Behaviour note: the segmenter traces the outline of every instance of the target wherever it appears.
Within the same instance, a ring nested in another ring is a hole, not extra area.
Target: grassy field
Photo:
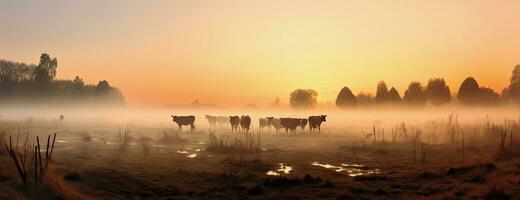
[[[518,156],[518,123],[512,119],[499,123],[459,124],[454,116],[445,118],[412,125],[400,122],[390,126],[374,126],[361,129],[324,128],[318,135],[299,130],[294,134],[270,131],[243,133],[230,132],[227,128],[179,132],[178,129],[127,124],[114,126],[109,124],[92,126],[78,125],[30,125],[22,123],[3,122],[2,143],[9,143],[9,136],[19,152],[23,153],[21,146],[26,137],[32,145],[36,136],[45,140],[49,134],[57,133],[53,155],[48,168],[36,184],[33,178],[31,154],[26,161],[28,180],[24,185],[4,147],[0,153],[0,199],[122,199],[126,198],[151,199],[238,199],[242,198],[261,199],[467,199],[520,199],[520,160]]]

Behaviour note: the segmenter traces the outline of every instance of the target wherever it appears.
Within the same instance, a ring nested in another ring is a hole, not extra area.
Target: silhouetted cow
[[[285,128],[286,132],[291,131],[289,132],[294,132],[299,125],[300,125],[301,119],[297,118],[281,118],[281,125]]]
[[[217,122],[221,128],[224,125],[228,124],[230,120],[230,118],[225,116],[217,116]]]
[[[210,127],[210,128],[215,129],[216,123],[217,122],[217,118],[216,116],[206,115],[205,116],[209,123]]]
[[[308,122],[308,119],[300,119],[300,123],[299,126],[301,127],[302,131],[304,130]]]
[[[312,131],[317,129],[319,132],[322,122],[326,122],[326,115],[322,115],[320,116],[310,116],[308,119],[310,129],[311,133]]]
[[[231,125],[232,131],[238,131],[238,129],[240,122],[240,117],[238,116],[229,116],[229,122]]]
[[[240,125],[242,130],[246,132],[248,132],[250,127],[251,122],[251,118],[250,117],[246,115],[245,117],[244,115],[240,117]]]
[[[260,131],[265,127],[271,128],[270,127],[269,119],[267,118],[260,118],[259,121],[259,127]]]
[[[195,116],[175,116],[171,115],[172,119],[173,117],[173,122],[177,123],[178,127],[179,125],[179,130],[182,130],[182,126],[185,125],[190,125],[192,132],[195,128],[194,124],[195,118]]]
[[[278,132],[280,128],[284,128],[283,127],[281,124],[281,120],[280,118],[268,117],[267,118],[268,120],[270,125],[274,127],[276,132]]]

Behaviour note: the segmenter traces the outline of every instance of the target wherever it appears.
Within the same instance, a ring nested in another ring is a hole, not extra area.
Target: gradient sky
[[[320,101],[332,101],[343,86],[348,86],[356,93],[360,91],[374,92],[378,81],[385,80],[389,86],[395,86],[402,95],[409,82],[416,80],[426,83],[431,77],[444,77],[454,93],[465,77],[474,76],[481,85],[491,87],[499,92],[507,85],[514,65],[520,62],[520,1],[459,1],[453,0],[425,1],[369,0],[364,1],[264,0],[167,0],[163,1],[121,0],[1,0],[0,5],[0,58],[26,62],[37,63],[42,51],[58,58],[58,78],[70,79],[77,75],[90,83],[105,79],[123,91],[129,105],[144,106],[161,106],[165,104],[188,103],[195,99],[222,105],[268,104],[278,96],[287,103],[289,93],[296,88],[312,88],[318,91]]]

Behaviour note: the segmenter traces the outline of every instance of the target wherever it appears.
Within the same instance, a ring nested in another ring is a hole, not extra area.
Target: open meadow
[[[180,131],[165,111],[141,111],[140,115],[129,115],[132,111],[126,111],[86,115],[67,113],[62,121],[57,117],[23,117],[8,119],[4,114],[1,121],[3,146],[1,153],[0,192],[2,199],[39,199],[43,197],[73,199],[122,199],[127,198],[150,199],[238,199],[246,197],[252,199],[493,199],[520,198],[519,122],[517,118],[502,112],[486,110],[487,115],[473,114],[468,112],[428,111],[435,114],[420,114],[427,111],[371,111],[331,112],[323,124],[320,132],[310,132],[308,127],[291,132],[267,127],[261,130],[257,125],[259,116],[268,116],[267,112],[253,111],[251,129],[247,132],[243,131],[233,132],[228,124],[211,128],[201,111],[196,111],[195,131],[190,131],[188,127]],[[34,152],[40,155],[37,163],[43,162],[43,168],[38,164],[34,166]],[[20,165],[25,175],[25,184],[15,165]],[[7,148],[14,152],[18,164],[8,155]],[[34,150],[37,135],[41,147],[39,152]],[[288,115],[294,117],[307,115],[294,112]],[[48,150],[51,155],[47,164]],[[47,151],[47,138],[50,144]],[[120,118],[114,116],[128,116]]]

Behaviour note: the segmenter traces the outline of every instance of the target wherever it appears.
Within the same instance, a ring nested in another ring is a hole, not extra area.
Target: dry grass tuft
[[[157,140],[158,143],[163,144],[180,144],[187,143],[188,141],[180,136],[179,132],[168,132],[167,130],[163,130],[163,136]]]
[[[209,142],[208,146],[206,150],[208,151],[226,153],[234,153],[238,152],[243,153],[257,153],[261,150],[261,145],[260,134],[255,134],[251,132],[244,133],[240,133],[240,134],[231,139],[229,135],[221,135],[219,136],[213,132],[210,132],[209,137]]]

